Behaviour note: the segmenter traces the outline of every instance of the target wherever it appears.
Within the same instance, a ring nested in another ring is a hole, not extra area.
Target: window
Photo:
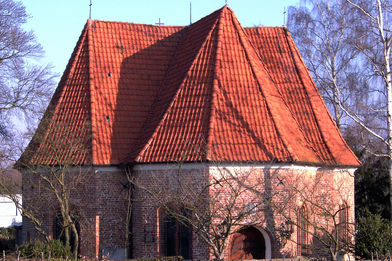
[[[300,256],[305,256],[309,254],[308,237],[308,215],[306,207],[307,206],[303,206],[298,209],[298,230],[297,234],[298,254]]]
[[[345,203],[340,206],[339,218],[338,231],[340,247],[344,247],[346,245],[349,238],[348,223],[349,223],[348,214],[349,206]]]
[[[164,256],[181,256],[185,259],[191,259],[191,230],[187,227],[179,222],[172,216],[165,214],[163,220],[163,240],[162,244]]]

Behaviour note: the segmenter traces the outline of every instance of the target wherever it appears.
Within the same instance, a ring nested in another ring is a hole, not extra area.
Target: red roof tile
[[[332,165],[359,165],[358,161],[343,139],[321,98],[305,66],[291,37],[285,28],[269,28],[265,27],[243,28],[230,8],[224,7],[188,27],[157,26],[92,20],[88,22],[77,45],[45,116],[38,129],[37,134],[21,158],[33,164],[56,164],[49,149],[60,143],[56,152],[61,156],[58,161],[70,154],[70,145],[64,147],[64,142],[83,144],[86,148],[72,153],[71,161],[75,164],[114,164],[134,162],[213,161],[302,162]]]

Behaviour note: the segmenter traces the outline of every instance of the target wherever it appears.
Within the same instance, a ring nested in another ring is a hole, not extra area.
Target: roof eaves
[[[218,166],[222,164],[233,164],[231,165],[240,164],[245,164],[254,165],[261,164],[269,166],[270,165],[274,165],[278,166],[282,165],[288,165],[304,167],[316,167],[326,169],[357,169],[359,165],[339,164],[331,164],[323,162],[294,161],[226,161],[224,160],[220,161],[208,160],[204,161],[200,160],[201,161],[180,161],[182,162],[174,161],[161,161],[145,162],[141,162],[133,163],[133,165],[143,165],[174,164],[182,165],[183,164],[207,164],[214,165]],[[113,167],[118,166],[120,167],[125,165],[123,164],[114,164],[110,165],[94,165],[94,167],[104,167],[111,166]]]

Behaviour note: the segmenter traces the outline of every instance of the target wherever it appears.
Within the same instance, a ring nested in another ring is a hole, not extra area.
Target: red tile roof
[[[68,161],[74,164],[97,164],[102,165],[138,162],[144,163],[161,162],[231,161],[240,162],[296,162],[329,165],[360,165],[358,160],[342,138],[313,82],[287,29],[282,27],[265,27],[243,28],[230,8],[224,7],[188,27],[159,26],[89,20],[84,29],[66,70],[35,136],[21,158],[32,164],[54,164]]]

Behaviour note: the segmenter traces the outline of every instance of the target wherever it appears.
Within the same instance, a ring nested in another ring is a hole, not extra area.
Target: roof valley
[[[177,45],[176,49],[173,54],[170,62],[165,72],[162,83],[161,83],[150,109],[142,128],[140,130],[138,137],[140,142],[136,146],[134,151],[132,151],[130,155],[127,155],[126,161],[131,161],[135,160],[137,163],[141,160],[144,153],[147,150],[155,136],[158,128],[153,128],[153,133],[147,135],[145,129],[152,129],[149,125],[153,122],[154,114],[163,114],[165,111],[157,112],[156,108],[160,106],[158,105],[160,101],[162,92],[164,92],[164,88],[167,81],[171,66],[173,66],[179,51],[181,45],[182,45],[188,28],[183,28],[183,35],[180,42]],[[161,123],[161,122],[165,120],[163,116],[157,125],[158,127]],[[147,136],[149,138],[146,144],[145,140]]]
[[[162,160],[170,160],[171,157],[187,157],[190,155],[169,155],[169,153],[163,153],[163,150],[169,150],[173,149],[172,147],[162,148],[160,144],[156,144],[155,139],[157,135],[163,135],[167,136],[169,132],[173,132],[173,127],[168,127],[170,121],[172,125],[179,123],[174,122],[172,111],[179,106],[178,99],[180,95],[183,97],[193,90],[185,90],[185,88],[189,88],[192,81],[197,78],[194,74],[196,66],[202,66],[199,62],[212,58],[207,56],[205,57],[200,56],[204,53],[199,50],[205,49],[210,50],[207,46],[215,43],[211,43],[212,36],[216,30],[220,9],[204,19],[189,26],[184,34],[184,38],[176,52],[175,57],[168,69],[168,71],[160,92],[157,95],[157,100],[151,116],[155,115],[155,117],[160,119],[159,123],[150,137],[145,145],[137,157],[137,161],[145,161],[152,156],[158,157]],[[179,138],[184,151],[188,149],[194,160],[204,160],[206,153],[206,134],[199,137],[183,137]],[[166,109],[162,110],[161,114],[157,114],[157,109],[165,105],[168,104]],[[201,133],[205,133],[205,127],[200,125]],[[198,30],[193,30],[200,25],[204,29]],[[170,102],[167,98],[165,102],[164,96],[171,97]],[[147,121],[147,124],[153,122],[151,119]],[[174,91],[174,94],[167,94]],[[205,102],[211,99],[206,98]],[[180,71],[182,76],[178,76]],[[211,87],[206,87],[207,91]],[[176,126],[179,128],[184,126]]]

